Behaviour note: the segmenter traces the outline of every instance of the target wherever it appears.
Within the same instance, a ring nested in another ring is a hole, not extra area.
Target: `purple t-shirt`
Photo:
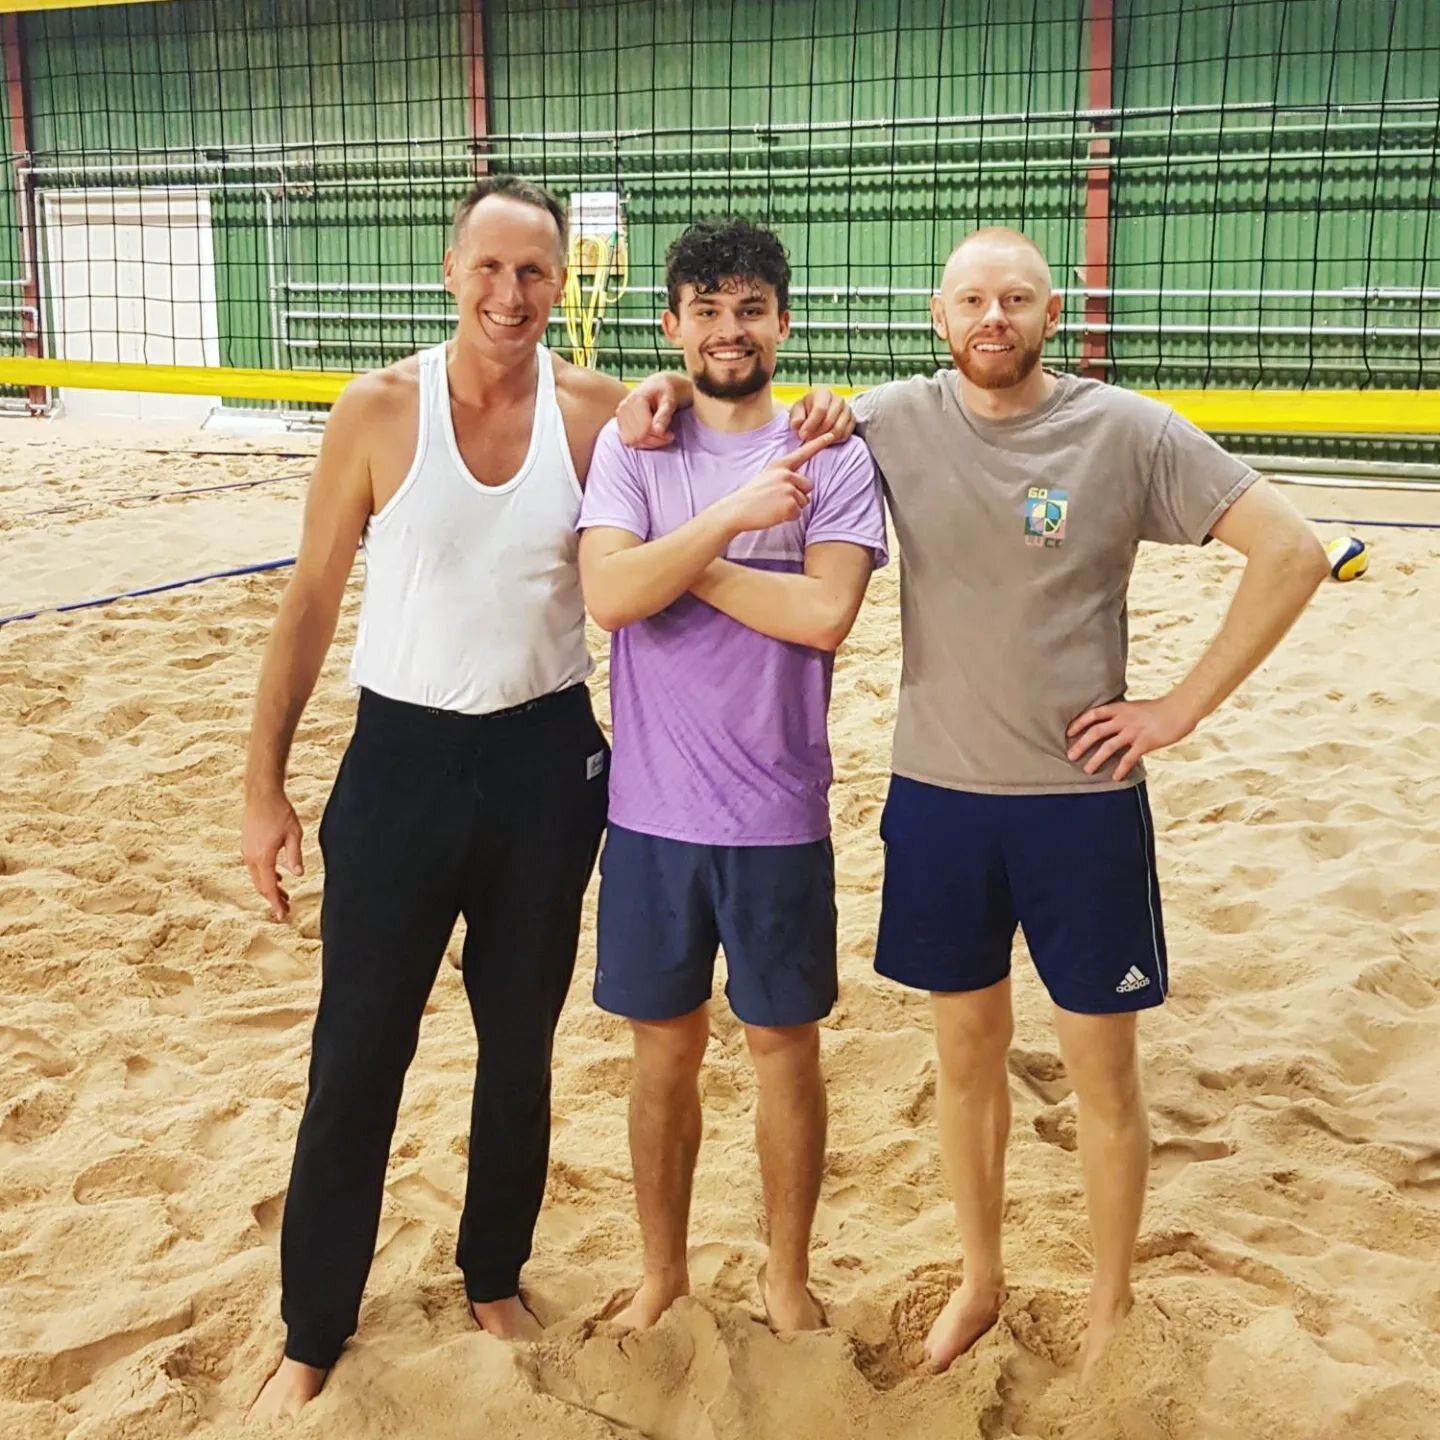
[[[833,777],[826,722],[834,656],[821,650],[761,635],[687,593],[648,619],[624,627],[612,637],[610,679],[614,735],[608,818],[625,829],[693,843],[749,846],[805,843],[829,835],[828,791]],[[612,420],[599,435],[587,479],[579,526],[623,529],[649,541],[671,532],[749,481],[768,461],[795,449],[799,442],[783,413],[760,429],[730,434],[703,426],[689,409],[674,423],[675,444],[659,451],[626,448]],[[882,497],[873,464],[863,442],[855,438],[817,453],[804,467],[815,488],[799,519],[735,538],[724,558],[768,569],[801,573],[807,544],[846,541],[873,550],[877,566],[887,561]]]

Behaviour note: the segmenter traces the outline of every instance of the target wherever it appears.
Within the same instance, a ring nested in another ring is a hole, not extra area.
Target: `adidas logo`
[[[1123,980],[1115,987],[1116,993],[1123,994],[1136,991],[1150,985],[1151,979],[1132,964]]]

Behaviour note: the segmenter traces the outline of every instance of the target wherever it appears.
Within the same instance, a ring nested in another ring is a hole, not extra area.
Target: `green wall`
[[[632,261],[631,288],[602,334],[602,364],[633,375],[670,360],[655,327],[666,244],[692,217],[731,210],[767,219],[781,230],[794,262],[796,331],[784,354],[783,379],[867,383],[935,364],[923,299],[952,240],[979,222],[1021,225],[1045,247],[1063,284],[1083,258],[1089,47],[1085,0],[485,0],[485,48],[492,158],[561,190],[618,189],[623,194]],[[1440,378],[1440,302],[1386,292],[1440,287],[1439,26],[1430,0],[1116,0],[1112,194],[1112,286],[1167,291],[1112,300],[1111,373],[1130,385],[1435,385]],[[43,186],[201,184],[211,191],[225,364],[352,369],[383,363],[447,333],[438,275],[449,211],[475,170],[468,128],[467,0],[174,0],[22,15],[32,132]],[[1334,298],[1213,296],[1214,290],[1354,290]],[[0,276],[18,274],[15,226],[0,224]],[[1077,363],[1080,336],[1066,331],[1053,350],[1057,364]]]
[[[501,163],[548,179],[558,190],[619,188],[624,192],[635,286],[659,288],[666,244],[694,216],[730,211],[765,219],[782,231],[799,287],[817,291],[792,304],[798,327],[784,353],[783,378],[868,383],[933,363],[924,296],[847,296],[847,289],[928,289],[950,238],[980,222],[1022,222],[1058,260],[1080,253],[1083,174],[1054,165],[1074,150],[1074,127],[1007,126],[1016,142],[995,142],[985,126],[932,123],[852,129],[851,120],[1047,110],[1074,111],[1083,31],[1076,0],[1044,0],[1013,7],[939,0],[863,0],[822,5],[796,0],[765,5],[698,0],[689,5],[501,0],[486,7],[493,132],[659,131],[625,142],[497,142]],[[606,344],[623,346],[626,372],[663,360],[653,322],[660,297],[642,290],[631,294]],[[1066,336],[1063,359],[1077,348]]]
[[[210,189],[224,365],[351,369],[382,364],[444,335],[444,296],[379,289],[310,293],[278,287],[317,283],[401,287],[435,280],[453,196],[465,186],[466,167],[445,159],[440,137],[463,137],[467,112],[459,0],[176,0],[163,4],[45,12],[24,18],[31,133],[45,186],[198,184]],[[369,313],[369,320],[275,320],[286,308]],[[435,322],[396,320],[395,316],[434,312]]]
[[[1249,334],[1165,335],[1163,359],[1155,333],[1116,337],[1120,380],[1181,385],[1433,385],[1440,382],[1440,339],[1419,337],[1420,328],[1440,330],[1440,150],[1435,99],[1440,89],[1440,9],[1430,0],[1250,0],[1244,4],[1174,4],[1174,0],[1128,0],[1117,8],[1115,105],[1128,108],[1240,105],[1275,99],[1295,110],[1184,114],[1165,137],[1166,117],[1127,118],[1119,129],[1121,164],[1115,175],[1112,260],[1116,287],[1179,289],[1354,290],[1352,297],[1133,298],[1116,303],[1113,318],[1121,323],[1203,325],[1206,315]],[[1433,292],[1423,307],[1417,298],[1364,298],[1366,289],[1417,289],[1425,284]],[[1255,334],[1259,325],[1320,330],[1315,336]],[[1325,335],[1344,328],[1372,333]]]

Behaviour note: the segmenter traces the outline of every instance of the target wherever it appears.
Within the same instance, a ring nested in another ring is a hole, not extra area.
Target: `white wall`
[[[217,366],[220,362],[214,257],[208,192],[191,188],[156,188],[123,190],[42,191],[40,217],[48,316],[47,351],[58,358],[163,365]],[[59,397],[67,413],[82,417],[201,423],[218,404],[218,397],[60,387]]]

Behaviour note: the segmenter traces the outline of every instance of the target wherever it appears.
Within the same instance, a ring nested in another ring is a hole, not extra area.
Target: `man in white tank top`
[[[565,212],[545,190],[508,176],[483,180],[460,205],[443,273],[459,315],[449,344],[356,379],[334,405],[308,496],[301,547],[263,662],[247,768],[243,853],[256,887],[280,921],[290,908],[275,865],[303,874],[300,823],[284,791],[288,749],[331,642],[358,544],[366,544],[366,584],[352,676],[361,689],[359,720],[320,828],[326,867],[323,976],[307,1099],[286,1206],[282,1255],[286,1355],[253,1407],[257,1416],[292,1414],[316,1394],[354,1327],[374,1247],[388,1154],[403,1083],[425,1004],[458,914],[467,916],[463,978],[481,1042],[470,1141],[472,1164],[458,1254],[476,1323],[501,1338],[526,1338],[540,1328],[517,1293],[548,1163],[550,1044],[576,956],[580,907],[604,823],[609,750],[589,710],[584,618],[575,566],[580,487],[596,436],[627,391],[618,380],[566,363],[540,343],[565,276]]]
[[[301,825],[284,791],[290,745],[332,640],[358,544],[366,546],[366,581],[351,679],[361,688],[357,725],[321,823],[323,982],[312,1047],[309,1088],[286,1205],[281,1249],[286,1353],[251,1410],[259,1418],[294,1414],[318,1392],[354,1328],[375,1242],[391,1136],[421,1016],[458,914],[467,916],[463,977],[480,1041],[469,1151],[471,1162],[457,1256],[476,1323],[499,1338],[528,1339],[540,1328],[518,1293],[548,1166],[550,1044],[575,963],[581,905],[605,819],[609,749],[591,714],[577,556],[580,489],[597,435],[627,392],[619,381],[564,362],[540,343],[565,278],[566,222],[561,204],[537,185],[503,175],[481,181],[460,204],[443,272],[459,316],[449,343],[356,379],[334,405],[307,500],[302,546],[263,661],[249,750],[242,855],[276,921],[290,911],[276,863],[303,874]],[[845,407],[820,391],[795,408],[805,439],[835,425]]]

